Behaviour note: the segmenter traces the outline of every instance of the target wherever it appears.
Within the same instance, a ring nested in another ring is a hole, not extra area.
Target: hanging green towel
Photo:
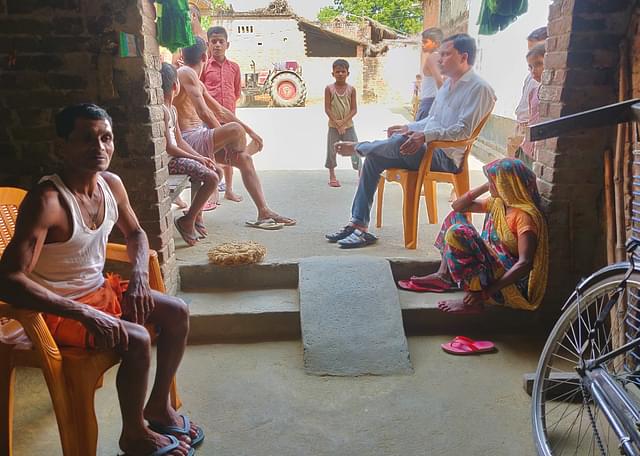
[[[491,35],[505,29],[521,15],[527,12],[528,4],[528,0],[483,0],[478,21],[479,26],[479,34],[484,35]]]
[[[187,47],[195,44],[195,39],[192,30],[190,17],[188,0],[156,0],[157,6],[157,39],[159,44],[174,53],[180,48]]]

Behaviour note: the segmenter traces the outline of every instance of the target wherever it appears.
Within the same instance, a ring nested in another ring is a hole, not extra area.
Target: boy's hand
[[[216,169],[216,162],[211,159],[207,157],[200,157],[199,162],[208,168],[214,170]]]
[[[338,132],[340,135],[344,135],[346,132],[346,128],[342,126],[341,126],[337,128]]]

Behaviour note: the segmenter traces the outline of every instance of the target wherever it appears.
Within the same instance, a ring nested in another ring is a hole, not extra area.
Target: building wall
[[[273,63],[287,61],[296,61],[301,62],[305,59],[304,34],[299,30],[297,21],[291,18],[273,18],[269,17],[243,18],[231,18],[219,17],[214,19],[215,25],[220,25],[226,28],[229,34],[230,47],[227,55],[239,64],[242,72],[247,73],[251,71],[251,61],[255,60],[257,72],[263,69],[272,69]],[[253,32],[242,32],[242,27],[247,28]]]
[[[600,128],[565,135],[541,142],[534,165],[549,224],[550,252],[550,271],[545,310],[553,314],[558,311],[563,299],[567,297],[579,279],[588,275],[605,263],[602,212],[603,170],[603,151],[615,145],[615,128]],[[546,44],[547,48],[540,109],[543,120],[556,118],[618,101],[618,44],[627,31],[630,16],[629,11],[630,3],[626,0],[555,0],[549,8],[549,38]]]
[[[458,33],[467,33],[469,25],[469,19],[470,15],[469,10],[469,4],[468,0],[441,0],[440,7],[440,26],[446,36]],[[478,3],[482,3],[480,2],[471,2],[471,4]]]
[[[129,192],[133,206],[148,236],[152,247],[158,251],[168,288],[176,289],[177,277],[170,219],[170,205],[166,183],[167,171],[161,106],[162,96],[158,54],[151,2],[144,0],[72,0],[61,2],[47,2],[0,0],[0,185],[15,185],[28,189],[43,175],[59,170],[61,162],[55,139],[53,116],[60,108],[71,103],[91,101],[105,106],[113,118],[116,149],[111,169],[120,174]],[[120,58],[118,52],[118,31],[134,34],[141,50],[141,56]]]
[[[226,28],[229,34],[230,47],[227,56],[239,64],[243,73],[251,72],[251,60],[256,61],[256,70],[272,68],[272,63],[288,60],[295,60],[302,64],[308,103],[321,103],[324,96],[324,88],[334,80],[331,76],[332,62],[338,57],[306,57],[304,43],[304,35],[298,28],[297,22],[290,18],[230,18],[220,17],[215,19],[215,23]],[[412,84],[419,69],[419,47],[417,43],[398,42],[390,42],[390,49],[386,54],[376,57],[345,58],[350,64],[350,73],[349,82],[356,87],[362,103],[409,103],[412,95]],[[243,33],[242,27],[250,31]]]

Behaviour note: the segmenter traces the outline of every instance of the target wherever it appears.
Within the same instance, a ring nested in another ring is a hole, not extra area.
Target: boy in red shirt
[[[208,47],[210,56],[200,78],[204,84],[208,93],[220,104],[235,114],[236,104],[241,94],[241,72],[238,64],[226,58],[226,51],[229,46],[227,30],[219,26],[214,26],[207,30]],[[226,184],[224,197],[228,200],[238,202],[242,201],[242,197],[233,192],[233,167],[224,165],[224,175]],[[252,155],[262,149],[262,140],[255,132],[247,130],[247,134],[252,138],[252,142],[248,145],[247,149]]]

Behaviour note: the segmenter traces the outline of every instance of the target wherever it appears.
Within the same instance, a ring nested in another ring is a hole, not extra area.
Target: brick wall
[[[601,128],[550,139],[541,143],[534,169],[539,178],[539,187],[545,202],[549,226],[550,248],[550,274],[545,309],[552,313],[557,311],[580,277],[586,276],[605,263],[604,251],[602,212],[603,168],[602,159],[604,149],[615,144],[615,128]],[[540,110],[543,119],[550,119],[612,103],[617,101],[618,43],[628,27],[628,0],[555,0],[550,7],[547,46]]]
[[[168,288],[175,291],[177,278],[170,221],[168,191],[166,184],[167,164],[163,134],[158,49],[155,40],[152,4],[145,0],[0,0],[0,185],[16,185],[29,189],[41,175],[57,171],[61,163],[54,139],[53,114],[63,106],[74,102],[91,101],[103,105],[113,117],[116,148],[112,169],[123,178],[133,205],[154,249],[158,250]],[[139,57],[119,58],[118,35],[120,31],[135,35],[142,52]]]

